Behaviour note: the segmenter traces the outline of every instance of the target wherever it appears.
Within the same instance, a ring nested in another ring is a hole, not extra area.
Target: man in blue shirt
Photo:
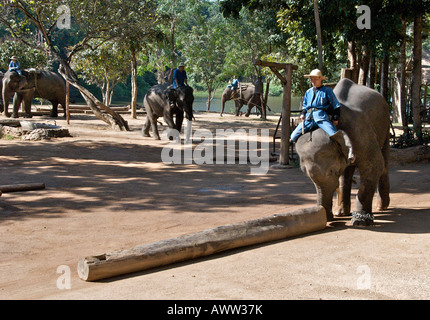
[[[315,69],[311,71],[311,73],[304,76],[311,79],[312,87],[306,91],[303,102],[303,109],[300,116],[301,122],[292,133],[290,137],[292,142],[296,142],[303,132],[308,132],[317,129],[318,127],[324,130],[330,137],[330,138],[341,146],[346,146],[348,150],[348,154],[344,154],[352,164],[355,160],[350,139],[342,130],[338,131],[336,127],[339,119],[341,105],[338,101],[332,89],[323,85],[322,81],[327,79],[320,70]],[[328,114],[332,114],[333,123],[330,119]]]
[[[304,132],[308,132],[320,127],[331,136],[338,132],[336,127],[339,116],[340,107],[341,105],[338,101],[331,88],[323,85],[322,81],[328,79],[323,76],[320,70],[316,69],[309,74],[304,76],[311,79],[312,87],[306,91],[303,102],[303,109],[301,113],[300,118],[302,121],[296,128],[291,135],[291,141],[295,142],[302,135],[302,128],[304,125]],[[328,113],[333,114],[333,123],[330,119]]]
[[[232,91],[238,89],[239,84],[239,80],[234,76],[232,81],[230,85],[227,86],[232,90]]]
[[[188,85],[187,84],[187,75],[185,69],[185,65],[184,63],[180,63],[178,67],[178,68],[175,69],[173,75],[173,88],[176,89],[182,86]]]
[[[13,56],[11,57],[11,61],[9,65],[9,71],[15,71],[20,75],[22,75],[20,68],[20,64],[17,59],[17,57]]]

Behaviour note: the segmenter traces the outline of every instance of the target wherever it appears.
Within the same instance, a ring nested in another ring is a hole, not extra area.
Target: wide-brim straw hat
[[[323,81],[324,80],[327,80],[328,78],[324,76],[323,76],[322,72],[318,69],[313,69],[315,70],[312,70],[310,74],[307,74],[303,76],[308,78],[313,77],[321,77]]]
[[[12,60],[17,60],[19,59],[15,56],[13,56],[9,59]]]
[[[185,67],[186,66],[185,63],[181,62],[178,66],[179,67]]]

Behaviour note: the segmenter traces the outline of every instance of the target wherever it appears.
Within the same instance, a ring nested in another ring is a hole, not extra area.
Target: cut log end
[[[78,276],[85,281],[94,281],[171,264],[206,256],[228,250],[243,247],[279,240],[325,229],[327,221],[325,210],[321,205],[317,207],[302,209],[282,214],[278,214],[263,218],[214,228],[203,231],[132,248],[128,250],[123,250],[89,257],[82,259],[78,262]]]

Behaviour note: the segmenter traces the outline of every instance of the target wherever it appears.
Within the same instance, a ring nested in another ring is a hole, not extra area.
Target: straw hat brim
[[[321,77],[322,80],[327,80],[328,78],[324,76],[321,76],[313,74],[308,74],[303,76],[307,78],[316,77]]]

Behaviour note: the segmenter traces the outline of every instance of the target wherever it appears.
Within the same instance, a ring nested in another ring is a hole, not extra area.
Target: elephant
[[[53,107],[51,111],[51,117],[58,117],[58,104],[62,105],[64,112],[64,116],[66,116],[65,110],[66,98],[66,89],[64,80],[61,76],[51,71],[35,70],[24,70],[20,76],[16,71],[9,71],[4,74],[3,81],[2,95],[4,106],[0,111],[4,113],[8,118],[10,115],[8,109],[9,101],[12,96],[14,96],[13,103],[13,118],[18,118],[18,111],[22,101],[24,101],[25,117],[32,117],[31,112],[31,103],[34,98],[42,98],[48,100],[52,103]]]
[[[142,133],[144,137],[150,137],[149,130],[152,128],[153,135],[155,139],[160,140],[160,137],[157,126],[157,120],[159,117],[163,117],[169,128],[178,130],[180,133],[184,117],[184,113],[189,121],[193,121],[193,103],[194,101],[193,88],[189,86],[184,86],[174,89],[170,84],[162,84],[151,87],[145,96],[143,101],[147,114],[145,123],[142,129]],[[173,116],[175,116],[176,124],[174,121]]]
[[[221,98],[221,102],[222,106],[221,109],[220,116],[222,116],[224,111],[226,101],[233,100],[235,101],[235,115],[239,116],[240,109],[245,105],[247,105],[248,109],[245,115],[247,117],[249,116],[252,109],[255,105],[259,109],[262,114],[265,113],[262,109],[262,103],[260,95],[255,95],[255,86],[251,85],[246,86],[248,87],[243,86],[242,93],[240,89],[232,90],[228,86],[224,91]]]
[[[332,203],[334,193],[337,189],[338,201],[338,207],[334,214],[336,216],[346,216],[351,215],[351,187],[355,170],[358,169],[360,176],[360,184],[356,199],[355,210],[352,214],[351,225],[355,226],[360,225],[367,226],[373,223],[374,219],[372,211],[373,197],[377,189],[377,208],[382,211],[388,208],[390,201],[390,188],[388,168],[390,147],[389,140],[390,118],[388,105],[383,96],[376,91],[367,87],[359,85],[346,78],[340,80],[334,89],[334,93],[341,104],[341,110],[337,130],[349,137],[354,151],[355,159],[352,164],[347,159],[348,149],[345,143],[331,139],[327,133],[321,129],[303,135],[296,141],[296,150],[300,158],[300,165],[302,170],[314,183],[317,193],[317,203],[325,208],[328,221],[333,220]]]

